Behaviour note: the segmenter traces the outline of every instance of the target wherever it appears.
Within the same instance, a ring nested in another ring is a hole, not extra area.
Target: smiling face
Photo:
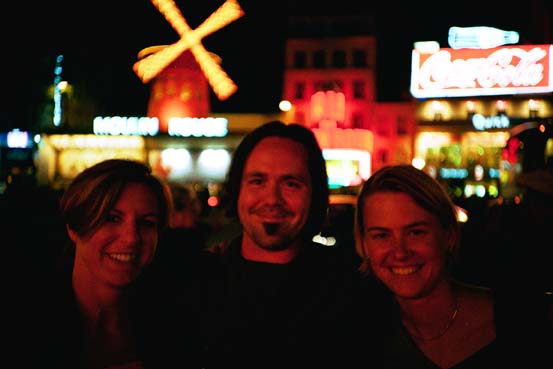
[[[307,152],[301,144],[291,139],[279,137],[267,137],[260,141],[253,150],[245,163],[237,205],[238,215],[244,230],[244,242],[254,245],[265,250],[285,250],[298,244],[301,233],[308,219],[311,203],[312,190],[310,173],[307,164]]]
[[[150,189],[145,184],[130,183],[124,188],[115,205],[109,212],[104,221],[94,233],[86,237],[77,235],[74,231],[68,229],[69,236],[75,244],[76,249],[74,270],[73,274],[96,285],[101,285],[112,288],[124,287],[136,279],[141,272],[152,260],[155,254],[159,235],[158,230],[159,208],[156,198]]]
[[[368,196],[362,204],[364,235],[362,241],[362,245],[370,259],[371,268],[377,277],[399,298],[419,298],[430,294],[446,277],[446,270],[447,250],[453,243],[455,238],[441,226],[437,217],[419,206],[411,197],[404,193],[388,192],[377,192]]]

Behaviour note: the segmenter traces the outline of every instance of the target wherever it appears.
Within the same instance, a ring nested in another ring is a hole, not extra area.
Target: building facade
[[[312,129],[318,135],[323,151],[338,150],[356,150],[352,155],[367,158],[356,168],[356,163],[348,164],[350,180],[349,185],[357,185],[375,170],[384,165],[410,162],[413,155],[413,139],[416,127],[414,104],[407,102],[384,103],[378,101],[376,78],[377,71],[376,56],[377,51],[373,17],[369,15],[350,16],[290,17],[289,30],[285,51],[285,68],[283,76],[283,99],[291,102],[292,109],[287,113],[287,119],[300,123]],[[341,184],[347,186],[346,181]]]
[[[441,48],[430,52],[413,49],[411,92],[416,99],[417,132],[415,138],[415,160],[418,166],[425,169],[446,186],[453,197],[495,197],[514,199],[520,194],[515,182],[522,172],[545,168],[553,153],[553,108],[552,45],[511,45],[491,48]]]

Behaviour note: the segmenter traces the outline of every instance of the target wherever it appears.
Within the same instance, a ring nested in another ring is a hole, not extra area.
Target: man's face
[[[260,141],[251,153],[245,164],[238,201],[238,215],[244,230],[244,242],[252,242],[257,246],[266,250],[284,250],[289,248],[296,242],[308,219],[311,205],[312,188],[306,149],[299,143],[288,138],[276,137],[267,137]]]

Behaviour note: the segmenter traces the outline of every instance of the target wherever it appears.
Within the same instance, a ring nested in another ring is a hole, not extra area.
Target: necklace
[[[420,336],[409,331],[408,332],[415,340],[428,342],[426,341],[432,341],[437,339],[443,336],[449,329],[455,320],[459,310],[459,305],[456,298],[455,302],[455,306],[452,314],[449,320],[444,329],[437,334],[437,335],[430,337],[426,337]]]

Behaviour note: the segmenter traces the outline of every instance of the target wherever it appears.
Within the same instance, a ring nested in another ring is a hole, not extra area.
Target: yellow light
[[[193,31],[189,26],[178,8],[172,0],[150,0],[154,5],[164,16],[181,37],[179,41],[161,49],[136,62],[133,67],[134,71],[144,84],[154,78],[173,61],[189,48],[217,97],[221,100],[225,100],[237,91],[237,87],[218,63],[206,50],[200,42],[204,37],[220,29],[244,15],[243,11],[236,0],[228,0]]]
[[[456,214],[458,222],[462,223],[466,223],[468,220],[468,211],[465,209],[459,206],[455,206]]]
[[[62,81],[61,81],[57,84],[57,88],[61,91],[59,92],[63,92],[67,89],[68,85],[68,82],[64,80]]]

